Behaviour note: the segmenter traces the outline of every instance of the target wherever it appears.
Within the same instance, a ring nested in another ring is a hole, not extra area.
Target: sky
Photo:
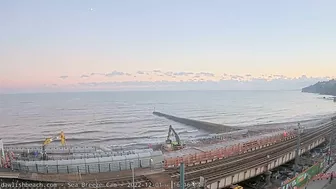
[[[284,0],[280,1],[254,0],[229,1],[225,0],[171,0],[167,1],[147,0],[91,0],[56,0],[52,1],[34,0],[27,1],[11,0],[1,0],[0,5],[0,93],[36,91],[75,91],[98,90],[139,90],[188,89],[298,89],[322,80],[327,80],[336,77],[336,27],[335,23],[336,15],[336,1],[329,0]]]

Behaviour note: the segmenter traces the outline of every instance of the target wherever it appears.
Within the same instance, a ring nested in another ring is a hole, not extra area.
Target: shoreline
[[[234,130],[239,131],[248,130],[249,135],[253,136],[257,135],[261,135],[267,133],[274,132],[282,130],[289,130],[297,127],[297,123],[300,122],[302,127],[303,126],[307,128],[311,128],[329,121],[331,117],[335,116],[335,113],[331,114],[322,115],[321,118],[307,119],[299,121],[295,121],[276,123],[271,123],[254,125],[239,127],[240,130]],[[83,143],[74,143],[68,146],[96,146],[97,148],[101,148],[108,149],[114,151],[123,151],[123,150],[127,151],[139,149],[149,149],[148,144],[143,142],[139,142],[137,143],[133,143],[129,145],[126,144],[114,145],[105,144],[91,145]],[[17,144],[6,143],[6,141],[3,141],[5,147],[35,147],[39,148],[42,144],[42,139],[41,142],[31,143],[33,142],[21,142]],[[209,139],[213,133],[207,133],[209,134],[204,134],[200,136],[196,136],[189,138],[184,139],[186,142],[202,140],[203,139]],[[166,137],[162,137],[162,142],[154,142],[150,144],[154,147],[163,143],[165,138]],[[57,147],[60,145],[53,143],[48,146],[53,147]],[[225,134],[224,132],[220,134]],[[231,132],[226,132],[229,133]]]

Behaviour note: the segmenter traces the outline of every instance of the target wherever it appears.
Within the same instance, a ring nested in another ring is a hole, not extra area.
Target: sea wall
[[[213,123],[195,120],[184,118],[182,118],[166,114],[159,112],[154,111],[153,114],[160,117],[164,117],[167,119],[180,123],[194,127],[198,129],[206,131],[212,133],[220,133],[229,132],[237,130],[240,130],[240,128],[232,127],[220,124]]]

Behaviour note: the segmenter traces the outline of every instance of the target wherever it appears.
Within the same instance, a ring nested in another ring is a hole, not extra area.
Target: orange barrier
[[[226,158],[232,156],[247,152],[248,151],[257,149],[257,148],[273,144],[283,141],[287,140],[295,136],[295,132],[291,131],[286,131],[285,134],[283,133],[255,140],[248,141],[244,143],[240,143],[215,149],[209,151],[186,155],[182,157],[170,158],[166,158],[164,162],[165,168],[174,167],[178,167],[182,161],[187,166],[191,166],[204,163],[218,159]]]
[[[325,180],[330,179],[331,175],[331,173],[321,173],[313,177],[312,181],[319,180]],[[333,174],[333,178],[336,178],[336,174],[334,171]]]

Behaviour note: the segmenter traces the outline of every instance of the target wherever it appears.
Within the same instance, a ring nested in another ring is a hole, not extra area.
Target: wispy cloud
[[[136,73],[140,75],[142,75],[146,73],[143,71],[137,71]]]
[[[164,75],[169,76],[173,76],[173,72],[164,72]]]
[[[198,72],[200,73],[196,73],[196,75],[208,77],[215,77],[215,74],[208,72]]]
[[[63,75],[63,76],[58,77],[62,79],[67,79],[69,77],[67,75]]]
[[[106,74],[104,75],[108,77],[121,76],[125,75],[128,73],[118,71],[114,71]]]
[[[168,89],[177,90],[230,90],[293,90],[300,89],[304,87],[315,83],[319,81],[327,80],[327,78],[320,78],[306,77],[302,76],[297,78],[283,79],[276,79],[268,80],[262,77],[256,77],[250,80],[242,80],[242,76],[236,75],[232,75],[233,79],[220,80],[216,81],[208,80],[203,78],[197,79],[192,79],[192,78],[187,81],[180,80],[178,81],[170,81],[166,80],[158,81],[135,81],[113,82],[100,82],[82,83],[78,83],[78,85],[82,86],[103,88],[107,89],[122,88],[126,88],[130,89],[135,88],[139,88],[151,90],[155,89],[170,90]]]
[[[101,76],[105,76],[107,74],[101,73],[91,73],[90,76],[101,75]]]
[[[89,78],[91,76],[87,75],[81,75],[81,78]]]
[[[189,76],[195,74],[192,72],[174,72],[173,75],[176,76]]]

